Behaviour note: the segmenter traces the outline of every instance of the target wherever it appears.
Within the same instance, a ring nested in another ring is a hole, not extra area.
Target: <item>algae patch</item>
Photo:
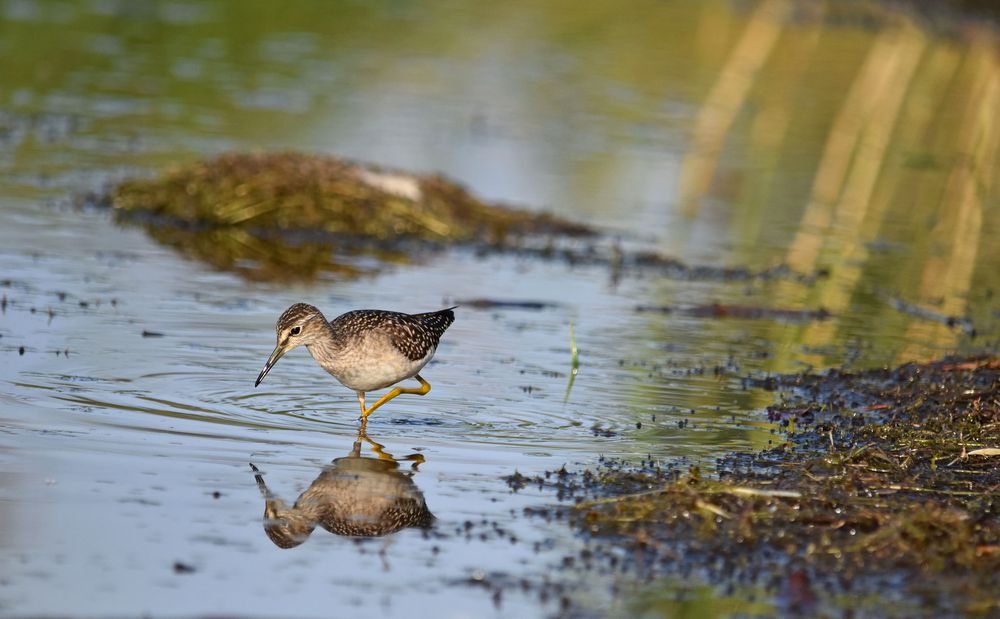
[[[154,238],[217,267],[257,279],[311,279],[323,273],[349,277],[374,269],[358,266],[357,255],[373,255],[381,261],[405,262],[427,250],[461,242],[503,246],[512,237],[541,234],[575,236],[592,234],[590,228],[552,216],[485,202],[457,184],[439,175],[421,176],[364,165],[333,157],[292,152],[270,153],[232,153],[171,170],[156,178],[124,181],[98,200],[113,207],[120,221],[143,224]]]
[[[281,230],[311,230],[389,240],[400,237],[447,241],[496,240],[511,234],[551,232],[580,234],[588,229],[548,216],[486,203],[442,176],[418,176],[349,162],[335,157],[289,152],[274,153],[232,153],[169,171],[158,179],[125,181],[111,192],[111,206],[123,213],[151,213],[203,225]]]

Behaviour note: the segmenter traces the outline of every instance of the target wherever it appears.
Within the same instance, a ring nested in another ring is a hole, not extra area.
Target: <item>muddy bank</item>
[[[507,480],[514,491],[530,485],[555,492],[561,506],[532,515],[566,520],[592,543],[586,560],[592,569],[632,572],[644,579],[696,575],[728,591],[746,586],[766,589],[777,608],[806,614],[874,610],[894,614],[884,603],[893,601],[904,616],[912,611],[985,614],[1000,613],[1000,376],[1000,360],[964,359],[854,373],[805,374],[755,381],[755,386],[780,392],[780,402],[766,412],[785,429],[784,442],[758,454],[732,454],[719,459],[717,473],[709,475],[693,469],[650,462],[637,466],[607,461],[595,470],[557,471],[531,479],[516,473]]]

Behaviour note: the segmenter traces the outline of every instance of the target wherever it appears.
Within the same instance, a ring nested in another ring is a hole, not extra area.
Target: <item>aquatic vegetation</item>
[[[512,236],[536,234],[590,235],[591,229],[553,216],[484,202],[454,182],[440,176],[421,176],[364,165],[329,156],[291,152],[232,153],[170,170],[155,178],[124,181],[98,200],[113,207],[120,221],[142,224],[154,238],[220,269],[234,271],[253,279],[311,279],[324,274],[349,278],[373,270],[359,266],[356,257],[364,253],[389,262],[403,262],[429,248],[463,241],[503,246]]]
[[[553,232],[568,234],[588,233],[588,228],[547,215],[486,203],[457,184],[441,176],[421,176],[364,165],[329,156],[293,152],[233,153],[172,170],[155,179],[128,181],[117,186],[111,194],[111,206],[123,213],[153,213],[193,224],[278,230],[305,230],[349,234],[381,239],[392,239],[402,237],[452,241],[475,240],[502,240],[507,234]]]
[[[762,381],[760,386],[788,392],[781,403],[768,409],[769,417],[790,428],[786,443],[758,454],[732,454],[719,459],[717,476],[649,463],[637,467],[610,461],[597,470],[571,474],[564,469],[547,478],[508,480],[514,489],[535,483],[556,488],[560,497],[577,501],[568,511],[572,524],[593,538],[631,549],[644,559],[631,567],[649,574],[701,564],[718,583],[749,582],[779,587],[790,569],[805,570],[827,591],[861,591],[912,595],[943,609],[983,612],[999,608],[1000,570],[1000,434],[1000,361],[987,359],[966,359],[855,373],[804,374]]]
[[[564,398],[564,403],[568,402],[571,391],[579,370],[579,353],[576,341],[572,320],[569,321],[569,337],[571,357],[571,368]]]

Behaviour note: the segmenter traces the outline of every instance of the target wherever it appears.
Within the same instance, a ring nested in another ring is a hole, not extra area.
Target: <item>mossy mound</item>
[[[171,170],[155,178],[122,182],[95,201],[112,206],[120,223],[143,226],[154,239],[211,266],[256,281],[307,281],[319,278],[346,279],[377,272],[385,263],[407,263],[446,246],[460,243],[503,250],[531,235],[577,236],[594,234],[591,229],[553,216],[488,203],[441,176],[419,176],[358,164],[334,157],[290,152],[268,153],[232,153]]]
[[[413,238],[447,242],[468,241],[496,242],[512,234],[550,233],[567,234],[587,234],[590,229],[555,217],[486,203],[442,176],[419,176],[362,165],[334,157],[290,152],[269,153],[232,153],[172,170],[155,179],[126,181],[110,192],[110,203],[119,213],[153,215],[200,226],[231,227],[260,230],[302,230],[359,236],[383,240]]]

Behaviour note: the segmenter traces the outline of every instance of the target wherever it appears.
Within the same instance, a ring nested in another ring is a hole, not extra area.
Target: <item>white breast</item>
[[[437,349],[433,346],[421,360],[411,360],[397,350],[385,336],[373,334],[365,338],[362,346],[352,346],[349,353],[332,355],[322,360],[317,356],[317,352],[310,348],[312,354],[328,372],[344,385],[352,390],[366,392],[385,388],[417,374],[429,361]]]

